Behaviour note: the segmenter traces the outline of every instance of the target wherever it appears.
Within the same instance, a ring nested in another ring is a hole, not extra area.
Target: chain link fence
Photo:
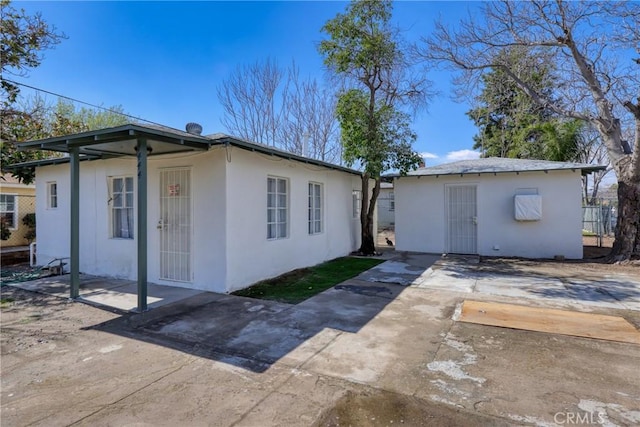
[[[617,219],[618,209],[618,202],[617,198],[597,198],[592,203],[588,203],[583,199],[583,241],[585,245],[602,247],[611,245],[614,236]]]
[[[0,197],[0,218],[2,230],[1,231],[2,236],[1,245],[3,248],[7,247],[26,246],[35,240],[35,195],[16,194],[4,189]]]

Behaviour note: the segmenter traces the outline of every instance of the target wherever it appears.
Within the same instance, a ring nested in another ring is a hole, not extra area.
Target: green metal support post
[[[143,312],[147,310],[147,154],[147,139],[139,138],[137,145],[137,181],[138,185],[137,214],[137,276],[138,298],[138,311]]]
[[[80,283],[79,276],[79,247],[80,241],[79,237],[80,225],[79,221],[80,213],[80,198],[79,189],[80,191],[79,150],[76,146],[70,149],[71,162],[70,167],[71,193],[70,214],[71,223],[70,226],[70,238],[70,298],[74,299],[79,297],[79,287]]]

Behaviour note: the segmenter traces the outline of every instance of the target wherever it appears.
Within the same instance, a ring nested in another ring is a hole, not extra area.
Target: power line
[[[67,96],[63,95],[43,89],[32,86],[22,83],[0,77],[0,80],[5,81],[9,83],[42,92],[78,103],[86,105],[95,108],[130,118],[148,123],[164,127],[170,127],[165,125],[145,119],[108,108],[83,101]]]

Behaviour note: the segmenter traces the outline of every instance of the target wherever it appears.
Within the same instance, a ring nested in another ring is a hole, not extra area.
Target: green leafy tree
[[[14,103],[17,107],[14,114],[7,118],[2,127],[2,142],[0,146],[2,158],[2,168],[20,163],[60,156],[60,153],[45,151],[21,151],[16,149],[15,143],[82,132],[92,130],[122,125],[130,122],[121,106],[116,106],[103,110],[82,107],[77,109],[74,104],[68,101],[61,100],[54,106],[48,105],[41,97],[34,97],[21,104]],[[25,183],[31,183],[35,177],[35,170],[31,166],[12,170],[12,174]]]
[[[39,66],[42,60],[42,51],[51,48],[60,42],[66,36],[56,32],[56,28],[46,23],[40,14],[28,15],[23,9],[17,10],[12,6],[10,0],[0,0],[0,63],[2,76],[13,75],[22,77],[27,75],[29,69]],[[2,94],[2,109],[9,108],[16,100],[19,93],[19,87],[3,78],[1,82]]]
[[[412,67],[403,52],[400,35],[391,27],[392,4],[388,1],[354,1],[347,6],[346,13],[340,14],[326,23],[321,30],[330,37],[319,44],[319,51],[323,57],[325,65],[341,80],[345,88],[340,94],[336,114],[340,123],[344,157],[346,164],[351,166],[357,163],[362,167],[362,191],[360,220],[362,233],[360,252],[364,254],[375,253],[374,218],[375,205],[380,189],[380,175],[393,167],[403,174],[418,165],[421,157],[410,148],[416,137],[409,127],[409,116],[399,108],[408,105],[415,108],[423,105],[427,95],[428,83],[423,77],[415,77],[409,74]],[[369,198],[370,181],[375,181]]]
[[[55,27],[46,23],[40,14],[29,15],[23,10],[14,9],[9,0],[0,0],[0,65],[1,69],[0,92],[0,154],[0,163],[3,169],[11,164],[46,158],[50,153],[36,151],[30,152],[20,152],[16,148],[14,143],[49,136],[45,117],[48,109],[43,99],[38,97],[26,100],[19,101],[19,86],[9,81],[6,76],[16,76],[23,77],[28,75],[28,71],[40,65],[43,51],[52,48],[66,36],[57,32]]]

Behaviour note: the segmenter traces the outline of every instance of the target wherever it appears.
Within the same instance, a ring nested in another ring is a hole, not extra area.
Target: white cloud
[[[446,160],[450,161],[471,160],[480,158],[480,152],[475,151],[467,149],[462,150],[452,151],[446,154]]]
[[[419,154],[422,158],[427,159],[438,159],[439,157],[438,155],[428,152],[423,152]]]

